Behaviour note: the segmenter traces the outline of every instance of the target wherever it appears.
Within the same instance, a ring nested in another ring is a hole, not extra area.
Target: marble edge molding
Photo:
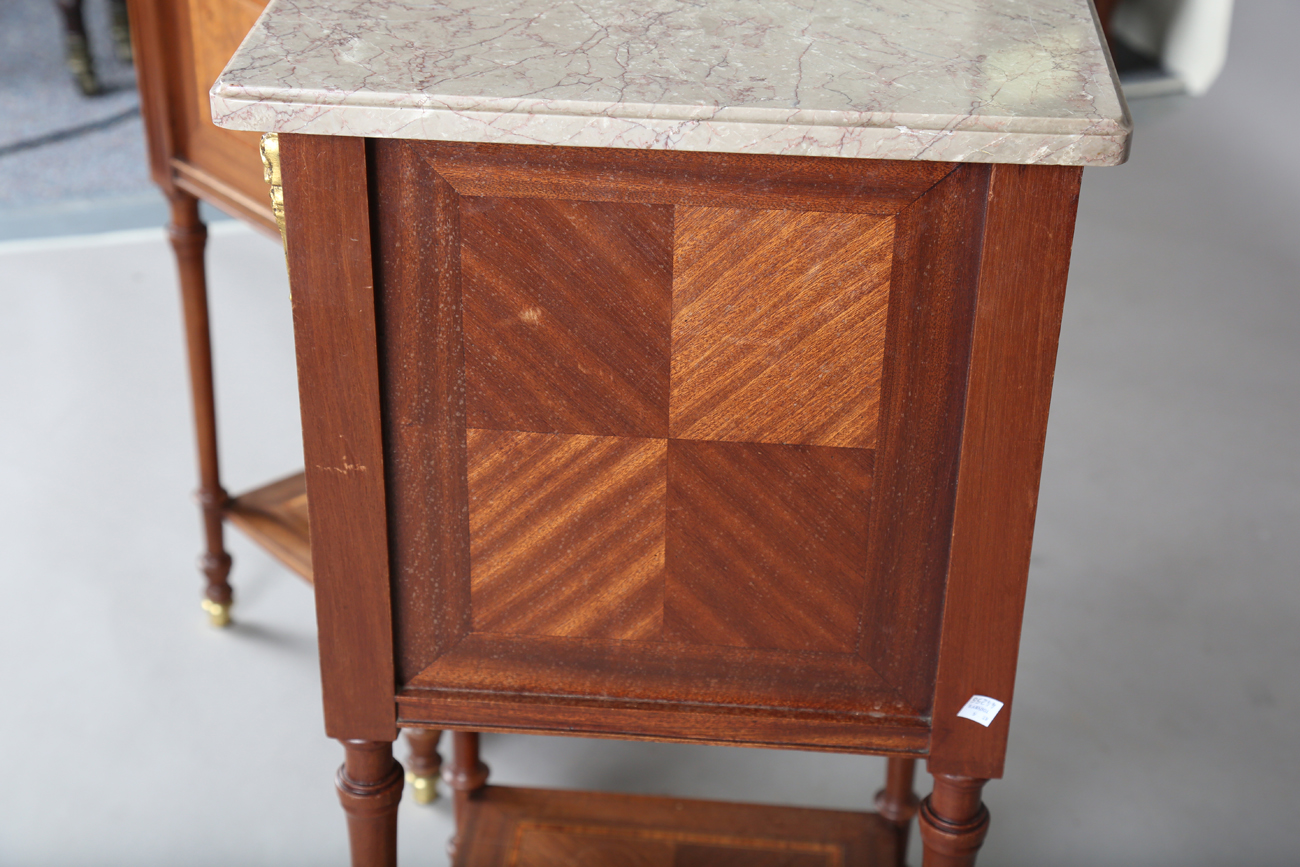
[[[284,90],[259,91],[218,81],[211,92],[212,119],[218,127],[251,131],[468,142],[671,150],[885,159],[1056,165],[1115,166],[1127,160],[1132,126],[1126,111],[1122,119],[912,115],[839,112],[794,112],[749,108],[619,105],[612,106],[521,100],[451,100],[420,95],[349,93],[295,89],[290,100]]]

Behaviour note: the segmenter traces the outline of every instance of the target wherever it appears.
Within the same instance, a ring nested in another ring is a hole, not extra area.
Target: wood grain
[[[495,691],[527,702],[545,693],[613,702],[627,699],[882,713],[909,724],[928,717],[946,560],[944,544],[951,514],[953,450],[960,432],[960,397],[970,319],[953,262],[975,261],[982,194],[967,198],[988,169],[964,167],[924,195],[899,219],[843,214],[677,207],[691,219],[726,217],[751,234],[730,238],[731,245],[763,241],[764,219],[792,226],[805,269],[826,268],[848,279],[806,278],[831,297],[846,283],[870,285],[882,400],[887,382],[897,403],[914,394],[892,427],[878,425],[875,440],[892,455],[883,487],[878,457],[841,458],[851,467],[774,462],[760,483],[719,488],[703,501],[665,502],[669,522],[679,510],[681,546],[664,540],[669,582],[676,545],[685,552],[682,573],[704,593],[712,565],[691,564],[699,553],[714,557],[723,549],[710,542],[697,550],[685,527],[716,529],[765,503],[739,539],[761,556],[741,572],[764,589],[760,594],[725,594],[678,614],[681,643],[656,641],[654,631],[590,626],[619,608],[601,603],[588,613],[576,600],[599,600],[622,580],[553,555],[565,533],[539,532],[535,551],[518,543],[544,522],[519,503],[477,501],[475,526],[496,534],[493,589],[479,579],[480,606],[471,606],[471,569],[448,555],[468,547],[469,527],[457,523],[469,508],[464,418],[456,403],[457,332],[463,221],[472,210],[441,173],[478,147],[384,140],[373,144],[379,197],[374,216],[383,257],[378,273],[388,399],[385,406],[395,527],[391,554],[398,598],[400,683],[416,688]],[[683,259],[701,278],[695,289],[706,295],[711,274],[727,274],[727,256],[711,256],[703,225],[687,240]],[[885,533],[879,553],[872,545],[871,498],[882,495],[913,530]],[[863,349],[859,332],[822,328],[820,339],[848,357]],[[548,210],[514,211],[526,220],[612,213],[547,201]],[[608,167],[600,153],[584,165],[569,154],[566,171],[598,186]],[[547,258],[555,244],[493,248],[496,227],[480,236],[484,257],[494,249]],[[817,484],[792,483],[794,469],[845,495],[845,503],[817,500]],[[718,740],[735,743],[755,734],[732,719]],[[623,302],[604,291],[584,301],[595,308]],[[520,171],[513,163],[502,169],[488,161],[479,165],[483,176]],[[795,507],[753,495],[770,489],[791,497]],[[528,356],[513,357],[509,370],[528,378]],[[843,527],[866,523],[866,544]],[[602,726],[566,712],[565,725]],[[899,637],[884,649],[873,637],[877,632]],[[781,444],[736,445],[757,454]],[[815,292],[803,320],[820,315]],[[878,167],[868,163],[853,169],[865,179]],[[856,657],[859,623],[870,625]],[[599,328],[575,325],[575,333],[600,335]],[[809,453],[853,450],[811,445]],[[648,601],[638,622],[653,624]],[[901,299],[907,310],[895,311],[885,300]],[[753,185],[772,190],[770,179],[753,178]],[[894,689],[898,683],[911,690],[904,701]],[[671,450],[697,441],[671,440]],[[485,335],[496,321],[483,314]],[[626,161],[614,172],[636,172]]]
[[[305,474],[298,473],[232,498],[225,508],[226,518],[283,563],[311,583],[309,507],[307,502]]]
[[[341,137],[282,135],[280,145],[290,246],[288,252],[301,409],[326,731],[333,738],[382,742],[396,739],[393,652],[388,564],[387,526],[365,149],[363,140]]]
[[[990,184],[976,308],[953,529],[952,551],[935,693],[931,772],[981,779],[1001,777],[1011,712],[1016,665],[1054,368],[1082,169],[1067,167],[996,166]],[[1005,706],[987,728],[955,715],[973,693],[1004,701]]]
[[[868,664],[848,654],[590,638],[472,633],[411,681],[411,687],[487,691],[520,696],[561,696],[658,702],[695,702],[704,705],[806,709],[903,716],[910,720],[918,718]]]
[[[405,683],[469,631],[469,525],[465,506],[467,497],[464,373],[459,259],[460,229],[458,195],[414,153],[413,144],[398,140],[369,141],[374,191],[371,217],[377,254],[375,272],[383,405],[395,629],[399,683]]]
[[[988,167],[965,164],[898,216],[880,414],[881,439],[876,454],[865,611],[872,625],[863,632],[862,655],[923,714],[931,707],[940,620],[942,616],[963,401]]]
[[[894,864],[893,834],[872,814],[606,793],[571,792],[489,786],[471,805],[458,867],[521,867],[646,865],[650,867],[727,867],[734,864],[749,867],[878,867]]]
[[[724,845],[682,843],[675,846],[673,867],[838,867],[845,863],[845,854],[836,847],[808,845],[799,847],[760,847],[741,837]]]
[[[227,580],[232,560],[224,546],[223,518],[229,495],[221,485],[217,437],[215,395],[204,260],[207,231],[199,216],[197,200],[183,191],[172,189],[169,199],[172,218],[168,226],[168,235],[176,257],[180,284],[200,480],[197,498],[203,518],[205,546],[199,565],[206,578],[205,599],[225,607],[227,623],[233,592]]]
[[[893,239],[893,221],[863,215],[678,207],[673,270],[671,435],[678,438],[870,448],[874,446]]]
[[[397,867],[397,817],[404,783],[402,768],[392,757],[392,743],[387,741],[371,742],[356,740],[343,740],[346,760],[335,776],[336,793],[347,817],[352,867]]]
[[[660,440],[469,430],[468,439],[472,628],[481,632],[651,640],[661,636],[663,616],[664,528],[667,442]]]
[[[517,694],[413,688],[402,691],[397,697],[403,724],[417,724],[473,730],[728,745],[879,755],[924,756],[929,742],[929,719],[919,719],[898,702],[881,698],[869,714],[675,702],[629,702],[611,699],[548,695],[539,697]]]
[[[171,110],[175,83],[167,50],[177,42],[172,36],[175,17],[171,5],[158,0],[127,0],[137,84],[140,96],[144,130],[152,180],[170,197],[174,189],[170,162],[176,148],[174,122]]]
[[[923,862],[926,867],[974,867],[976,856],[990,826],[990,813],[981,800],[981,791],[987,780],[962,777],[933,771],[934,788],[921,804],[918,824],[923,846]]]
[[[773,649],[851,653],[856,651],[862,602],[873,453],[865,450],[741,443],[671,441],[668,450],[668,580],[664,595],[664,637],[677,642]]]
[[[184,160],[195,164],[251,199],[264,198],[266,194],[258,151],[259,133],[218,128],[211,121],[209,90],[266,5],[266,0],[186,0],[177,6],[182,32],[175,35],[180,39],[170,50],[178,52],[181,79],[186,93],[173,104],[184,124],[178,137]]]
[[[522,867],[555,867],[559,865],[573,865],[577,867],[596,867],[600,865],[625,865],[629,867],[672,867],[675,847],[668,841],[623,834],[603,826],[553,825],[524,821],[517,829],[505,863]]]
[[[128,0],[138,85],[152,177],[169,197],[179,188],[245,220],[268,235],[279,238],[262,177],[256,134],[216,128],[210,122],[207,90],[265,5],[264,0],[196,0],[192,3],[172,0]]]
[[[649,437],[666,435],[669,363],[669,320],[672,256],[672,210],[666,206],[536,199],[466,198],[461,199],[462,264],[468,425],[473,428]]]
[[[681,151],[421,142],[420,151],[461,195],[542,198],[552,199],[881,214],[893,214],[919,197],[954,168],[951,164],[921,161],[895,161],[691,152]]]

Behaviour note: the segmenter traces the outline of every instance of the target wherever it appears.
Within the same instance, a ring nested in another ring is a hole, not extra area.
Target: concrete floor
[[[93,97],[83,97],[64,67],[60,17],[52,0],[1,0],[0,5],[0,241],[158,226],[167,220],[167,208],[150,179],[142,123],[139,114],[133,67],[114,58],[109,27],[109,4],[103,0],[84,2],[84,14],[103,94]],[[111,125],[36,147],[7,151],[47,136],[115,119]],[[203,206],[208,219],[222,219],[218,211]]]
[[[113,57],[108,22],[108,2],[91,0],[83,5],[96,69],[106,92],[90,99],[81,94],[64,66],[61,22],[53,0],[3,0],[0,4],[0,148],[123,114],[139,104],[132,66]],[[39,148],[25,150],[0,158],[0,199],[6,209],[60,203],[73,198],[105,199],[111,197],[138,196],[151,192],[141,123],[138,114],[109,127]]]
[[[1197,101],[1136,106],[1140,129],[1127,167],[1086,172],[1045,467],[1006,778],[985,790],[994,821],[982,865],[1254,865],[1300,864],[1300,362],[1300,120],[1294,110],[1300,75],[1276,72],[1300,26],[1300,6],[1283,0],[1239,3],[1228,69],[1211,94]],[[198,609],[192,445],[172,260],[159,230],[0,244],[0,593],[0,865],[346,864],[345,827],[330,784],[341,750],[323,737],[310,590],[235,535],[239,625],[226,633],[209,630]],[[484,741],[497,781],[848,807],[867,805],[883,774],[880,760],[779,752],[501,736]],[[286,281],[277,245],[231,222],[215,230],[210,255],[226,482],[236,492],[300,464]],[[427,810],[406,802],[400,821],[404,864],[441,864],[450,824],[446,803]]]

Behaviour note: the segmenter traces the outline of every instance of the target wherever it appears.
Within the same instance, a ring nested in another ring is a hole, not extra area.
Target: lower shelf
[[[454,863],[459,867],[681,867],[892,867],[898,864],[896,831],[876,814],[589,792],[576,792],[488,786],[470,802],[464,838]]]
[[[308,581],[313,581],[309,541],[309,528],[305,474],[298,473],[231,499],[226,509],[227,519],[284,564]]]

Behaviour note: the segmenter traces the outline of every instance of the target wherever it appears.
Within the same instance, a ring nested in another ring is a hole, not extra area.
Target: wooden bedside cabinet
[[[268,11],[214,88],[214,116],[226,126],[277,130],[298,362],[327,732],[347,747],[338,781],[357,865],[392,863],[402,774],[390,751],[399,727],[456,731],[454,757],[443,776],[457,794],[456,864],[902,864],[912,814],[914,759],[925,757],[935,788],[918,810],[927,866],[971,864],[989,823],[979,792],[1003,768],[1042,451],[1082,164],[1122,161],[1128,123],[1086,2],[1057,0],[1051,19],[1011,17],[999,3],[969,3],[974,30],[953,35],[983,79],[953,84],[947,62],[911,60],[932,88],[873,115],[879,82],[845,83],[845,71],[882,63],[872,37],[921,50],[952,17],[937,6],[848,5],[844,24],[783,3],[749,44],[747,18],[719,42],[710,13],[672,1],[608,10],[471,8],[430,0],[378,21],[361,0],[312,0]],[[474,732],[482,729],[880,754],[891,760],[877,815],[491,787]],[[770,64],[720,96],[681,69],[714,51],[727,72]],[[989,91],[989,57],[1020,58],[1041,86]],[[640,67],[622,49],[657,34],[658,64]],[[779,96],[754,96],[759,79]]]
[[[216,127],[211,120],[208,90],[265,7],[265,0],[129,0],[135,59],[152,176],[170,202],[170,238],[177,258],[195,422],[200,481],[197,497],[203,519],[205,550],[199,565],[206,578],[203,604],[214,626],[228,625],[234,596],[228,578],[232,563],[224,545],[224,524],[229,521],[306,581],[312,581],[305,479],[302,471],[232,497],[221,484],[204,253],[208,231],[199,216],[198,201],[206,201],[280,241],[280,229],[266,192],[265,170],[259,151],[260,134]],[[411,731],[410,780],[419,801],[432,801],[440,765],[437,732]]]

